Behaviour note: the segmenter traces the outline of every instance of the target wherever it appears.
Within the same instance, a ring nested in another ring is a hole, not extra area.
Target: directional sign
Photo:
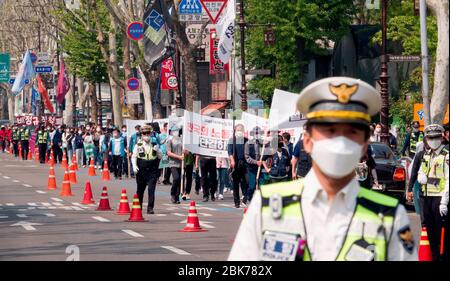
[[[137,41],[142,39],[144,34],[143,25],[141,22],[133,22],[129,24],[127,30],[127,34],[129,39]]]
[[[0,83],[4,82],[8,82],[10,78],[10,54],[8,53],[1,53],[0,56]]]
[[[245,73],[248,75],[271,75],[271,70],[269,69],[252,69],[250,70],[245,70]]]
[[[10,78],[12,79],[9,79],[8,83],[11,85],[13,85],[15,80],[15,78]]]
[[[25,222],[27,221],[20,221],[20,222],[10,225],[11,226],[22,226],[25,230],[32,231],[36,230],[37,229],[32,226],[39,225],[43,225],[39,223]]]
[[[36,73],[51,73],[53,70],[54,69],[50,66],[36,66],[35,69]]]
[[[389,61],[392,62],[398,62],[415,61],[421,61],[421,57],[418,55],[389,55],[388,58]]]
[[[220,15],[224,9],[228,0],[200,0],[201,3],[203,7],[206,11],[210,19],[213,24],[216,24],[220,16]]]
[[[259,100],[248,100],[248,107],[251,108],[260,108],[260,109],[264,108],[264,104],[263,100],[257,99]]]
[[[140,85],[140,83],[138,79],[136,78],[130,78],[129,80],[128,78],[127,85],[129,90],[134,91],[138,89]]]

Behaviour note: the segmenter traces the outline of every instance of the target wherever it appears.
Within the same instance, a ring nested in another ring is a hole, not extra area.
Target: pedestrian
[[[375,128],[373,134],[370,138],[370,142],[381,142],[381,138],[382,128],[381,124],[377,123],[375,126]]]
[[[407,197],[408,201],[411,202],[413,197],[413,190],[414,184],[417,180],[421,187],[420,198],[420,205],[422,212],[422,225],[426,227],[432,255],[433,262],[441,260],[440,251],[441,230],[444,225],[443,220],[447,219],[448,199],[448,194],[449,174],[449,150],[443,143],[443,138],[444,128],[436,124],[431,124],[426,127],[424,131],[424,137],[429,149],[425,149],[417,153],[413,163]]]
[[[220,157],[216,157],[216,161],[219,181],[219,190],[218,199],[220,200],[224,200],[224,192],[228,189],[230,188],[229,175],[229,160],[228,158]]]
[[[83,149],[84,145],[83,144],[83,136],[82,138],[83,132],[81,128],[79,128],[76,133],[72,141],[73,149],[74,147],[76,157],[77,165],[80,166],[82,165]]]
[[[73,133],[73,129],[72,129],[68,127],[65,130],[65,131],[62,136],[62,146],[65,151],[69,161],[71,161],[73,154],[72,140],[74,136]]]
[[[247,203],[247,199],[246,195],[248,186],[247,187],[246,175],[247,171],[246,167],[245,152],[245,144],[248,140],[244,137],[244,133],[245,127],[241,124],[237,124],[234,128],[233,137],[229,140],[228,145],[228,154],[230,161],[230,174],[232,179],[234,203],[236,208],[239,208],[241,200],[239,194],[239,187],[241,187],[242,194],[243,196],[242,201],[243,205]]]
[[[101,150],[102,154],[103,161],[108,161],[108,169],[110,169],[111,165],[110,153],[111,149],[110,145],[112,136],[112,131],[110,128],[106,128],[106,131],[102,140],[100,140],[100,144],[102,148]],[[103,162],[100,168],[101,172],[103,169]]]
[[[391,126],[389,126],[389,145],[391,149],[396,155],[398,154],[397,147],[397,139],[395,135],[393,133],[393,129],[392,131]]]
[[[412,131],[408,133],[407,134],[404,142],[403,147],[400,153],[402,155],[408,156],[412,159],[417,152],[417,146],[418,142],[422,142],[424,137],[424,135],[422,131],[420,131],[420,124],[417,120],[412,123]]]
[[[168,128],[168,123],[164,123],[163,126],[163,128],[160,135],[160,145],[161,151],[163,155],[163,160],[167,155],[167,150],[166,145],[170,138],[170,136],[168,133],[167,126]],[[166,185],[171,185],[170,179],[171,173],[170,168],[164,168],[163,175],[163,184]]]
[[[19,131],[19,138],[21,143],[22,151],[22,160],[27,160],[28,153],[29,151],[29,147],[30,131],[28,127],[24,125],[23,124],[21,128]]]
[[[94,169],[96,169],[102,165],[101,145],[100,145],[103,133],[101,126],[97,126],[95,129],[95,133],[93,135],[93,140],[94,148],[93,152],[94,158],[93,157],[94,163]],[[89,161],[92,159],[88,159]]]
[[[444,128],[443,143],[443,144],[448,146],[449,144],[449,123],[448,123],[443,126]]]
[[[133,151],[134,151],[134,147],[137,143],[140,138],[141,133],[140,132],[141,125],[136,125],[135,127],[135,131],[130,137],[130,138],[128,149],[130,157]],[[133,177],[135,176],[132,162],[131,163],[131,177]]]
[[[364,187],[370,189],[375,185],[377,187],[379,186],[378,179],[378,177],[376,169],[376,163],[373,157],[373,153],[372,148],[369,144],[366,151],[363,155],[358,166],[359,176],[358,180],[361,187]]]
[[[217,165],[215,157],[201,155],[197,155],[195,164],[196,168],[200,170],[200,177],[201,187],[203,191],[203,198],[202,202],[208,202],[211,196],[211,201],[215,201],[215,194],[217,190],[217,184],[218,186],[217,177]]]
[[[184,192],[182,195],[182,199],[185,200],[190,200],[190,193],[192,186],[193,176],[193,172],[195,164],[195,161],[196,157],[190,152],[188,152],[185,157],[184,160],[185,167],[184,170],[184,174],[185,178],[184,185],[185,185]]]
[[[127,138],[128,134],[127,131],[127,127],[126,125],[122,125],[121,130],[121,137],[124,139],[125,143],[125,147],[124,149],[126,153],[125,154],[123,158],[122,167],[121,166],[122,171],[122,175],[124,175],[127,179],[128,177],[129,172],[128,167],[129,163],[128,154]],[[131,175],[131,170],[130,173]]]
[[[46,156],[48,145],[50,142],[50,138],[49,134],[46,129],[44,125],[45,124],[42,124],[39,129],[37,133],[37,140],[39,152],[39,160],[42,165],[43,163],[44,165]]]
[[[19,141],[20,143],[19,131],[16,125],[13,125],[12,132],[12,138],[11,136],[13,146],[14,156],[17,157],[19,156]]]
[[[3,125],[1,125],[0,132],[0,146],[3,153],[5,153],[6,145],[7,132],[5,126]]]
[[[180,129],[175,124],[170,130],[171,138],[167,144],[167,153],[169,157],[169,166],[171,169],[172,176],[171,199],[172,204],[180,204],[179,198],[181,190],[181,167],[185,154],[183,147],[182,140],[180,136]]]
[[[246,195],[246,199],[250,202],[252,198],[257,185],[262,186],[264,179],[264,175],[260,174],[257,180],[258,168],[260,171],[264,169],[263,162],[267,160],[267,156],[262,159],[261,156],[263,153],[268,155],[268,152],[264,153],[263,148],[263,133],[261,127],[255,126],[250,132],[250,138],[244,145],[244,151],[246,163],[246,169],[248,180],[248,186]]]
[[[114,129],[113,133],[113,137],[110,141],[110,143],[111,151],[110,151],[112,158],[112,170],[114,174],[115,179],[119,179],[122,180],[122,163],[123,163],[126,151],[125,146],[126,148],[126,140],[121,135],[119,129]]]
[[[62,161],[62,133],[61,128],[60,126],[57,130],[52,126],[51,125],[50,130],[51,147],[53,150],[53,155],[55,163],[61,163]]]
[[[361,188],[355,178],[355,169],[368,144],[370,117],[378,113],[381,106],[381,99],[377,90],[361,80],[348,77],[330,77],[311,83],[300,93],[297,105],[298,110],[307,117],[306,129],[303,141],[305,150],[312,155],[313,167],[304,179],[262,186],[260,191],[256,191],[239,229],[229,256],[229,260],[260,260],[309,261],[313,260],[326,261],[330,260],[351,261],[417,260],[417,251],[405,208],[396,199],[369,189]]]
[[[131,159],[134,172],[136,176],[137,192],[142,210],[144,193],[146,188],[148,187],[148,197],[147,214],[154,214],[155,192],[157,179],[159,178],[158,162],[157,159],[161,157],[158,147],[151,144],[150,133],[151,135],[151,127],[147,125],[144,125],[141,131],[142,137],[138,139],[136,144],[133,148],[133,151]]]
[[[304,178],[308,173],[310,170],[312,166],[312,161],[311,157],[305,150],[303,144],[303,134],[299,137],[299,141],[296,144],[294,148],[293,156],[291,161],[292,171],[292,179],[295,180],[300,178]],[[304,132],[306,128],[304,126],[303,130]]]
[[[269,174],[271,182],[272,183],[287,181],[289,176],[289,154],[288,149],[283,141],[284,136],[279,136],[278,146],[275,152],[271,157],[271,165],[270,169],[266,171]]]

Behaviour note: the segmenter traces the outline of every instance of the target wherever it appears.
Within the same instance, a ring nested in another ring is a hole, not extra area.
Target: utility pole
[[[240,0],[240,16],[239,20],[240,32],[240,45],[241,67],[241,107],[242,111],[246,111],[247,109],[247,94],[246,79],[245,58],[245,31],[246,25],[244,11],[244,0]]]
[[[381,107],[381,127],[382,125],[381,141],[389,146],[389,99],[388,82],[389,78],[388,73],[388,66],[386,49],[387,41],[387,12],[388,0],[383,0],[382,3],[381,19],[382,35],[382,43],[381,66],[381,72],[379,81],[380,85]]]
[[[427,43],[428,39],[427,32],[427,23],[426,16],[427,18],[426,0],[420,0],[420,29],[421,39],[422,73],[422,92],[424,116],[424,120],[425,126],[429,125],[431,120],[430,111],[429,89],[428,76],[429,71],[428,60],[428,48]]]
[[[76,122],[77,118],[76,105],[76,96],[75,92],[76,86],[75,87],[76,81],[76,76],[77,75],[73,74],[72,91],[72,101],[73,119],[73,126],[77,126]]]

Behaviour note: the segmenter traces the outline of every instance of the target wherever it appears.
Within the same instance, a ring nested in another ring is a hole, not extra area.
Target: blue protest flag
[[[32,78],[35,77],[35,70],[31,60],[31,55],[29,49],[25,54],[21,65],[11,90],[14,96],[17,96],[23,89],[26,84],[26,82],[31,83]]]

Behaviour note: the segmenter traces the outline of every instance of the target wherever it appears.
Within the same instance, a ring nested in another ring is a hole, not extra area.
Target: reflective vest
[[[449,153],[448,149],[444,147],[441,150],[439,154],[434,156],[432,154],[424,153],[420,169],[422,173],[426,174],[428,179],[427,184],[422,185],[422,191],[425,196],[443,196],[446,182],[445,177],[445,170],[448,169],[448,163],[444,162]]]
[[[364,239],[374,251],[374,261],[385,261],[387,258],[387,249],[393,229],[394,218],[399,201],[383,194],[367,189],[361,187],[357,197],[357,202],[352,219],[345,238],[336,260],[341,261],[349,260],[347,257],[352,245]],[[262,203],[262,234],[267,231],[281,233],[294,234],[306,241],[303,256],[297,256],[297,258],[307,262],[312,260],[311,253],[307,244],[308,239],[304,221],[301,203],[301,197],[303,189],[303,178],[296,181],[272,184],[261,187]],[[272,215],[274,211],[271,205],[271,197],[277,197],[281,195],[282,206],[281,217],[277,219]]]
[[[410,154],[415,154],[416,152],[417,144],[418,142],[422,142],[424,138],[423,132],[419,131],[420,132],[415,132],[411,133],[410,142],[410,146],[409,148]]]
[[[16,131],[13,131],[12,134],[12,140],[15,140],[13,141],[18,140],[19,140],[19,133],[16,129]]]
[[[38,131],[37,137],[39,145],[40,144],[46,144],[48,140],[48,132]]]
[[[140,140],[136,143],[137,147],[138,145],[137,150],[138,156],[137,154],[137,159],[146,160],[150,161],[151,160],[155,160],[157,157],[156,151],[153,150],[153,146],[149,143],[148,147],[144,145],[144,141]]]
[[[19,131],[20,139],[23,141],[29,140],[29,131],[26,129],[22,129]]]

